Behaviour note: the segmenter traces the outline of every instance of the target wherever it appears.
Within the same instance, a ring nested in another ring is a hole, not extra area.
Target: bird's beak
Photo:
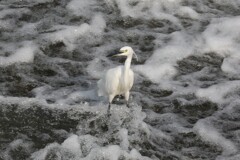
[[[108,54],[107,57],[122,56],[120,55],[124,52],[119,51],[117,54],[116,52]]]
[[[116,56],[117,53],[111,53],[106,56],[107,57],[111,57]]]

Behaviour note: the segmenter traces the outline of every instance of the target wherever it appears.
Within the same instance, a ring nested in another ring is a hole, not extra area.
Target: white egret
[[[131,47],[127,46],[125,46],[120,49],[119,53],[116,53],[108,55],[107,57],[116,56],[124,56],[128,57],[126,58],[124,66],[119,66],[108,70],[102,78],[98,82],[98,95],[100,96],[104,96],[108,98],[109,105],[108,108],[108,113],[109,115],[110,111],[112,101],[116,95],[123,95],[125,98],[127,107],[128,107],[128,103],[130,92],[129,92],[133,85],[134,79],[134,74],[130,67],[133,55],[137,57],[135,53]]]

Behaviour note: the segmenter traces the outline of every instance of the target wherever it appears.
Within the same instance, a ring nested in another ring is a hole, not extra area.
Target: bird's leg
[[[126,106],[129,108],[130,108],[129,101],[129,97],[130,93],[128,92],[126,92],[125,95]]]
[[[130,107],[128,100],[127,102],[126,100],[126,105],[129,109]]]
[[[110,113],[111,103],[109,102],[107,113],[109,117],[111,114]]]
[[[110,112],[111,107],[111,103],[114,98],[115,95],[109,95],[109,102],[108,109],[107,113],[109,117],[111,115]]]

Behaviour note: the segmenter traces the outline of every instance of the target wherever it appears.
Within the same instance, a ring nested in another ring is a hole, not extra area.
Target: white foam
[[[231,119],[233,119],[239,117],[239,113],[238,109],[240,101],[239,99],[234,99],[236,100],[231,101],[231,103],[223,108],[222,109],[219,113],[220,117],[222,116],[220,115],[226,115]],[[236,136],[240,138],[240,135],[239,133],[239,136]],[[237,133],[238,131],[240,132],[238,129]]]
[[[16,8],[12,9],[6,8],[0,11],[0,19],[2,19],[9,15],[21,16],[23,13],[27,13],[31,11],[30,10],[25,8]]]
[[[114,8],[114,5],[115,1],[111,0],[104,0],[104,1],[107,5],[108,7],[113,8]]]
[[[222,56],[226,57],[227,56],[232,56],[239,55],[239,48],[240,50],[239,42],[240,30],[239,32],[240,24],[240,16],[236,16],[236,17],[227,18],[223,18],[213,19],[211,23],[204,32],[203,36],[206,42],[206,46],[204,47],[204,51],[207,52],[214,52],[221,55]]]
[[[79,142],[78,137],[77,135],[72,135],[68,138],[61,144],[63,148],[65,148],[69,150],[75,154],[79,157],[83,156],[82,155],[82,153]]]
[[[187,18],[193,19],[196,20],[200,18],[200,16],[196,11],[189,7],[185,6],[181,6],[178,11],[177,14],[182,17]]]
[[[128,150],[129,145],[128,136],[128,130],[124,128],[122,128],[119,132],[119,137],[121,140],[120,147],[124,150]]]
[[[29,34],[33,35],[37,34],[37,28],[36,30],[37,23],[28,23],[24,25],[23,24],[22,28],[19,29],[19,33],[24,36],[24,35]]]
[[[133,108],[129,109],[124,105],[113,105],[111,110],[112,116],[102,123],[107,123],[108,127],[108,131],[104,132],[96,137],[86,134],[80,134],[80,130],[87,129],[87,124],[84,129],[81,125],[78,129],[79,129],[79,135],[74,134],[69,136],[62,144],[55,143],[49,144],[43,148],[35,152],[31,155],[31,159],[36,160],[43,160],[52,155],[62,159],[71,157],[72,159],[81,160],[79,159],[88,160],[95,158],[118,159],[121,157],[126,157],[126,159],[144,159],[148,160],[149,158],[143,156],[135,149],[131,143],[132,142],[147,140],[151,134],[150,130],[147,124],[143,121],[146,115],[142,110],[141,106],[135,104],[131,104]],[[66,104],[61,105],[57,104],[48,104],[40,98],[28,98],[10,97],[6,97],[0,96],[0,100],[2,104],[19,104],[19,109],[22,107],[26,108],[34,106],[32,104],[50,109],[56,108],[65,110],[68,114],[71,119],[79,119],[79,114],[83,114],[87,113],[89,115],[96,114],[90,121],[97,118],[106,114],[107,105],[98,104],[97,106],[84,106],[78,104],[74,106],[70,106]],[[114,143],[107,146],[103,146],[103,143],[107,141],[109,136],[113,136],[114,137],[119,139],[120,144],[118,146]],[[34,92],[45,92],[47,89],[43,86]],[[85,120],[89,123],[89,119],[81,119]],[[96,126],[96,130],[100,126]],[[131,131],[131,135],[127,134]],[[112,131],[118,131],[114,133]],[[38,95],[41,97],[41,94]],[[91,131],[93,128],[90,128]]]
[[[104,33],[104,28],[106,27],[106,23],[101,14],[98,14],[93,17],[91,22],[90,24],[84,23],[79,26],[68,26],[64,25],[56,26],[52,29],[55,29],[60,30],[51,34],[46,35],[47,39],[50,39],[53,43],[61,41],[66,45],[68,50],[70,51],[76,48],[79,40],[85,41],[85,43],[93,43],[99,40],[99,38],[101,38],[103,31]]]
[[[220,18],[212,19],[211,23],[203,33],[202,35],[203,35],[204,42],[202,46],[202,52],[204,53],[213,52],[217,54],[218,54],[224,58],[221,68],[224,72],[231,74],[239,74],[238,67],[239,69],[240,61],[239,57],[240,55],[239,51],[240,49],[239,43],[240,31],[239,32],[240,24],[240,16],[236,16],[234,17]],[[233,2],[231,1],[225,1],[223,0],[225,4],[229,3],[229,4]],[[219,1],[215,1],[216,4]]]
[[[163,81],[163,80],[167,80],[173,77],[177,72],[177,71],[172,65],[168,64],[156,65],[158,64],[154,64],[152,65],[148,65],[138,66],[134,68],[134,70],[144,75],[153,82],[155,83],[159,83]]]
[[[117,106],[113,105],[111,110],[112,116],[107,118],[110,120],[102,122],[95,118],[101,117],[101,115],[98,115],[89,120],[87,118],[86,121],[88,122],[93,120],[98,121],[97,123],[107,123],[108,127],[108,132],[103,132],[96,137],[88,134],[82,134],[85,132],[79,132],[79,136],[74,134],[70,136],[61,144],[53,143],[48,145],[44,148],[32,154],[31,158],[35,160],[44,160],[49,154],[53,154],[59,157],[65,158],[69,155],[74,159],[83,160],[102,159],[106,159],[117,160],[121,158],[132,159],[146,160],[150,160],[150,158],[145,157],[140,154],[133,146],[130,142],[142,141],[144,139],[148,139],[150,135],[150,132],[148,127],[143,121],[146,115],[142,111],[140,106],[135,105],[131,110],[125,106]],[[119,146],[112,142],[106,146],[102,145],[107,141],[109,136],[112,136],[118,139],[120,143]],[[78,126],[80,130],[84,130],[81,126]],[[123,123],[127,128],[122,128]],[[133,134],[128,135],[129,130]],[[72,114],[69,112],[68,117]],[[94,126],[97,128],[102,126]],[[87,123],[83,122],[84,126]],[[76,111],[73,111],[75,115]],[[117,130],[118,132],[113,133]],[[125,121],[128,119],[130,121]]]
[[[99,79],[104,75],[107,70],[107,69],[111,68],[110,66],[114,67],[112,63],[110,61],[106,60],[105,55],[104,57],[100,57],[99,55],[99,57],[92,60],[87,67],[88,74],[92,77],[98,79]],[[98,53],[100,56],[102,51],[101,52],[101,49]],[[102,54],[104,54],[103,52]],[[109,67],[106,67],[107,66]]]
[[[90,153],[85,159],[87,160],[94,159],[98,159],[100,158],[105,159],[118,160],[120,156],[120,155],[124,154],[121,152],[123,152],[120,148],[120,147],[116,145],[112,145],[110,146],[101,148],[97,148],[93,149]]]
[[[14,155],[13,157],[11,157],[12,153],[13,152],[20,149],[24,152],[26,153],[24,154],[30,154],[32,150],[33,144],[32,142],[21,140],[23,139],[17,139],[13,141],[9,144],[9,146],[5,151],[5,153],[2,158],[2,155],[1,158],[6,159],[14,159]]]
[[[20,18],[23,14],[31,12],[29,11],[31,10],[24,8],[15,8],[13,9],[5,8],[0,10],[0,29],[3,31],[9,31],[16,32],[17,28],[15,27],[17,27],[16,22],[15,20],[11,18],[7,18],[8,16],[11,17]]]
[[[240,89],[240,81],[230,81],[228,82],[220,83],[216,85],[211,86],[207,88],[197,90],[196,92],[196,96],[200,98],[205,98],[213,102],[218,103],[228,102],[235,99],[237,97],[232,97],[231,94]]]
[[[129,159],[138,160],[150,160],[150,158],[144,157],[139,153],[140,152],[135,149],[132,149],[130,152]]]
[[[48,93],[50,89],[51,91],[52,87],[48,85],[44,85],[46,86],[42,86],[34,88],[34,89],[30,92],[36,96],[34,97],[38,99],[45,100],[47,98],[51,98],[53,97],[49,96],[49,93]]]
[[[13,42],[12,43],[8,42],[1,42],[0,45],[1,49],[2,47],[0,54],[1,55],[5,55],[6,52],[11,53],[13,53],[20,47],[18,46]]]
[[[57,101],[57,103],[70,104],[70,103],[78,100],[83,100],[81,101],[88,100],[95,100],[99,99],[96,93],[96,90],[88,90],[86,91],[76,91],[68,94],[66,99],[61,99]]]
[[[1,20],[0,18],[0,27],[2,30],[9,31],[13,30],[14,26],[10,20]]]
[[[202,139],[202,140],[210,143],[222,148],[223,150],[223,155],[227,155],[235,153],[237,150],[237,149],[234,143],[231,141],[222,136],[214,127],[206,122],[206,120],[200,120],[195,124],[194,129],[194,130]]]
[[[92,19],[91,24],[90,22],[91,26],[91,31],[93,34],[100,35],[103,33],[106,26],[106,21],[105,21],[103,16],[100,14],[95,15]]]
[[[99,148],[93,149],[88,156],[83,159],[85,160],[100,159],[104,159],[117,160],[121,158],[121,157],[125,157],[126,159],[130,159],[149,160],[151,159],[143,156],[141,156],[141,155],[136,149],[132,149],[130,153],[127,152],[123,150],[117,145],[110,145],[110,146]]]
[[[76,0],[72,0],[71,3],[70,1],[66,7],[69,11],[74,12],[72,13],[78,16],[82,16],[91,15],[92,11],[90,10],[91,6],[95,6],[96,4],[96,2],[92,0],[90,1],[80,0],[82,1]]]
[[[14,54],[13,54],[8,57],[4,57],[0,56],[0,66],[5,66],[10,65],[16,63],[32,63],[34,59],[34,56],[35,52],[37,49],[36,45],[31,42],[25,42],[23,46],[23,47],[20,48],[16,50]]]
[[[35,88],[31,91],[35,96],[36,98],[44,100],[49,99],[50,99],[54,100],[56,104],[62,104],[60,105],[69,104],[73,104],[76,102],[81,103],[79,104],[84,105],[88,104],[88,101],[93,100],[99,100],[99,98],[97,95],[96,89],[88,90],[84,90],[80,87],[76,88],[75,86],[74,90],[70,87],[63,87],[57,90],[56,90],[50,86],[46,85],[47,86],[43,86]],[[75,91],[76,90],[78,91]]]
[[[153,55],[146,61],[144,65],[142,65],[134,66],[134,70],[142,74],[148,78],[152,81],[156,83],[160,83],[165,80],[167,80],[171,78],[175,75],[177,74],[177,69],[173,66],[175,66],[177,61],[182,59],[192,54],[193,54],[194,48],[194,44],[190,45],[193,42],[190,42],[190,37],[189,37],[185,34],[180,32],[176,32],[172,34],[171,35],[172,40],[167,44],[165,46],[154,51]]]
[[[50,2],[50,3],[54,1],[50,0],[40,0],[36,2],[35,0],[25,0],[26,2],[31,3],[45,3]]]
[[[138,130],[138,134],[140,133],[144,133],[146,137],[144,138],[149,138],[151,134],[150,130],[147,124],[143,121],[146,117],[146,113],[142,112],[142,107],[138,105],[134,104],[133,108],[135,108],[130,112],[132,112],[132,116],[134,117],[131,122],[130,121],[131,126],[129,130],[136,129],[134,130]]]
[[[240,158],[240,154],[236,154],[238,155],[231,155],[223,156],[219,156],[215,159],[218,160],[239,160]]]
[[[154,63],[161,64],[169,63],[172,64],[176,63],[176,61],[180,60],[192,54],[193,54],[194,47],[196,47],[194,40],[197,40],[195,39],[183,32],[175,32],[171,34],[170,35],[170,41],[166,44],[162,44],[163,46],[162,48],[158,48],[153,54],[146,62],[146,64],[150,64]]]
[[[89,135],[72,135],[61,144],[53,143],[33,155],[33,159],[46,159],[46,156],[52,149],[57,148],[57,153],[63,160],[65,152],[75,155],[75,159],[88,159],[92,158],[119,159],[123,156],[127,159],[147,159],[139,153],[132,142],[142,142],[150,137],[156,140],[171,142],[175,137],[171,134],[183,133],[187,133],[192,130],[183,127],[185,123],[180,122],[181,119],[173,114],[168,114],[157,115],[162,119],[161,124],[158,129],[149,127],[143,120],[146,116],[142,111],[140,105],[130,109],[123,105],[112,105],[111,111],[112,115],[107,123],[109,131],[104,132],[96,137]],[[214,52],[224,57],[224,59],[221,69],[225,72],[231,74],[239,74],[239,30],[240,26],[239,17],[233,18],[219,18],[212,21],[203,34],[203,42],[195,39],[183,30],[169,34],[155,33],[150,30],[149,33],[153,33],[156,39],[153,43],[155,51],[151,57],[142,65],[135,66],[134,70],[143,75],[153,82],[172,87],[179,86],[170,79],[177,74],[176,62],[190,55],[210,52]],[[101,57],[105,51],[110,51],[117,42],[123,43],[116,34],[120,34],[118,31],[112,30],[112,26],[108,27],[107,39],[113,35],[110,42],[101,40],[103,34],[106,27],[105,19],[112,17],[107,14],[104,16],[96,12],[103,10],[97,8],[99,4],[96,0],[91,1],[83,0],[73,0],[66,6],[68,11],[79,17],[87,20],[93,19],[89,22],[78,25],[75,24],[71,26],[65,25],[59,25],[51,28],[58,31],[54,33],[40,34],[51,40],[47,44],[63,41],[69,51],[79,47],[81,50],[85,44],[89,44],[101,42],[101,47],[93,47],[87,50],[101,50],[90,53],[97,58],[90,62],[87,62],[87,70],[91,78],[99,78],[104,68],[113,65],[108,60]],[[88,111],[90,116],[96,114],[99,116],[106,114],[107,104],[100,103],[95,106],[83,105],[78,103],[77,105],[67,105],[72,102],[84,99],[91,99],[95,96],[92,90],[82,92],[80,88],[63,87],[56,90],[48,86],[35,89],[36,98],[26,98],[0,97],[1,102],[12,104],[15,103],[25,107],[31,107],[33,103],[43,107],[67,109],[72,108],[67,111],[69,117],[73,119],[79,119],[78,115]],[[211,15],[216,13],[205,13],[197,12],[189,6],[181,6],[182,4],[186,5],[185,0],[134,0],[130,1],[126,0],[105,0],[109,7],[113,7],[117,6],[122,16],[130,16],[142,20],[148,20],[155,19],[159,20],[166,19],[181,28],[181,24],[175,15],[191,19],[195,22],[201,20],[203,14]],[[238,90],[240,84],[237,80],[230,82],[225,82],[203,89],[198,89],[196,95],[200,98],[205,98],[218,103],[223,103],[240,97],[233,97],[231,93]],[[223,154],[228,154],[233,153],[229,150],[236,150],[234,143],[228,140],[209,124],[200,121],[194,128],[197,134],[205,141],[223,148]],[[15,63],[29,63],[33,62],[35,49],[28,45],[24,45],[20,48],[11,44],[10,47],[4,46],[2,55],[8,51],[13,54],[8,57],[0,57],[0,65],[6,66]],[[15,32],[21,34],[37,34],[34,24],[23,21],[20,22],[22,27]],[[12,20],[0,20],[0,28],[8,31],[15,29],[16,25]],[[111,144],[108,133],[120,139],[118,145],[112,144],[103,147],[103,139]],[[213,0],[216,4],[223,5],[228,4],[235,5],[240,0],[218,0]],[[197,86],[191,86],[196,84],[192,84],[185,88],[176,88],[177,92],[190,92]],[[0,12],[0,19],[12,13],[10,11]],[[49,98],[56,100],[56,104],[47,104],[45,100]],[[164,127],[172,131],[169,134],[160,130]],[[60,21],[69,18],[74,15],[64,15]],[[35,3],[52,2],[52,0],[41,0]],[[234,110],[225,110],[228,115],[233,114]],[[141,27],[146,28],[145,24],[133,28],[137,30]],[[194,81],[193,74],[189,74],[189,79]],[[55,15],[57,19],[54,18],[58,24],[58,15]],[[34,3],[34,0],[26,0],[29,2]],[[149,99],[152,105],[153,100]],[[108,11],[103,11],[104,15]],[[131,28],[127,31],[132,32]],[[111,133],[113,130],[118,132]],[[164,27],[168,27],[167,23]]]
[[[40,151],[35,152],[31,155],[31,159],[36,160],[45,160],[47,155],[50,149],[51,150],[53,148],[58,148],[61,146],[57,143],[52,143],[48,145],[43,149],[38,150]]]
[[[181,0],[164,0],[138,1],[139,2],[134,5],[130,5],[132,4],[128,1],[126,0],[115,0],[116,3],[121,12],[122,16],[130,16],[136,18],[158,18],[163,19],[165,18],[175,20],[173,21],[177,20],[175,17],[167,13],[171,13],[173,12],[180,6]]]
[[[73,50],[75,47],[75,42],[77,39],[78,38],[82,36],[86,33],[89,32],[89,25],[85,23],[79,26],[58,26],[61,27],[60,31],[58,31],[50,35],[48,35],[50,39],[53,43],[61,41],[67,46],[68,50]]]
[[[97,144],[99,140],[99,139],[95,137],[88,134],[86,135],[79,136],[79,142],[81,146],[82,154],[83,152],[83,157],[85,157],[89,155],[91,151],[95,148],[99,148],[101,147]]]
[[[240,5],[240,1],[238,0],[213,0],[213,2],[219,5],[227,7],[226,6],[234,7],[232,8],[238,8],[236,7]]]
[[[231,56],[233,57],[228,57],[224,58],[223,62],[221,66],[222,71],[226,73],[227,73],[234,75],[239,75],[240,73],[240,69],[239,71],[240,65],[240,57],[236,56]]]

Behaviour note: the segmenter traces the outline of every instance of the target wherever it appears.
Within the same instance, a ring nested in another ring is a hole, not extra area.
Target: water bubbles
[[[52,0],[28,1],[4,0],[0,6],[0,76],[0,142],[0,159],[68,159],[76,160],[101,159],[217,159],[239,159],[239,100],[239,33],[240,21],[238,16],[240,12],[240,1],[226,0],[199,1],[185,0],[105,0],[101,1],[73,0],[69,1],[65,0],[58,1]],[[130,109],[125,106],[121,98],[114,100],[111,117],[106,116],[107,102],[96,95],[96,83],[104,70],[123,63],[117,60],[105,58],[109,52],[115,51],[124,45],[132,46],[140,58],[139,62],[132,61],[135,74],[135,84],[132,90]]]

